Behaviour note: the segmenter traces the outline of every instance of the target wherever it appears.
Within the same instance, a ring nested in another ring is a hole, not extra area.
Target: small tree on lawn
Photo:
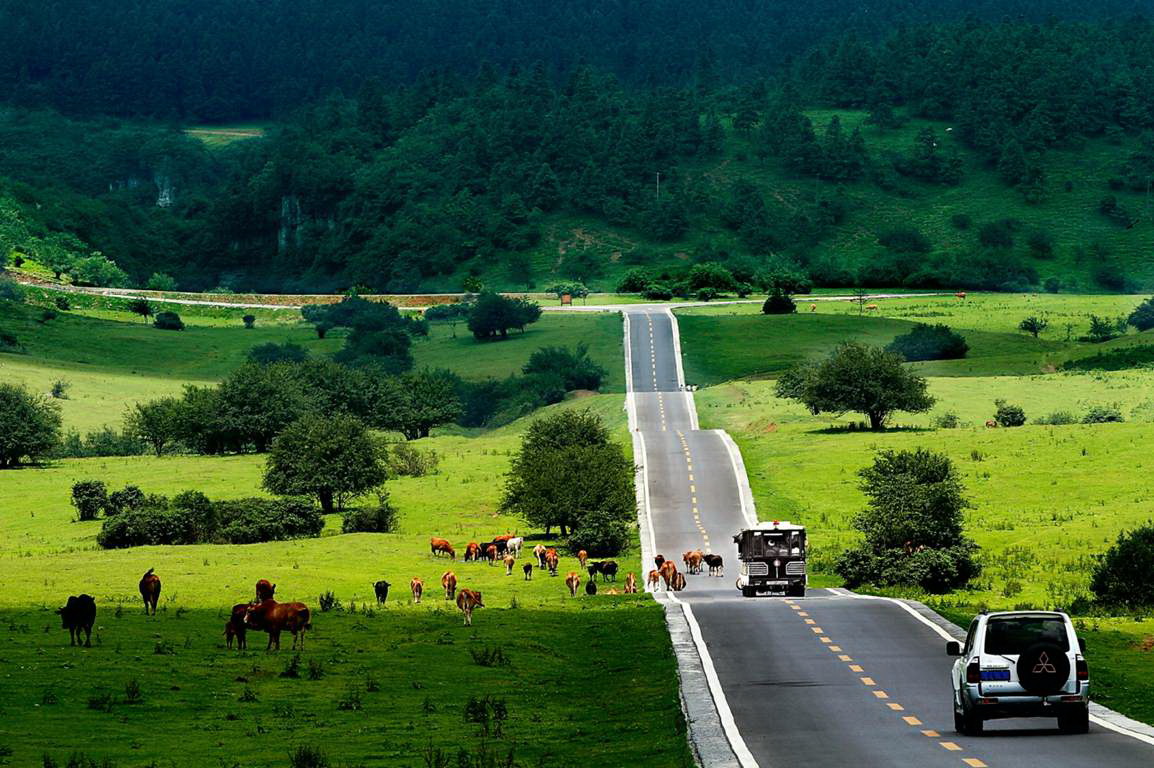
[[[1145,300],[1131,312],[1127,319],[1128,324],[1134,327],[1139,331],[1143,331],[1154,329],[1154,297]]]
[[[778,288],[774,288],[773,292],[767,297],[762,306],[762,312],[767,315],[772,314],[776,315],[785,314],[791,314],[796,312],[796,304],[792,297],[783,292]]]
[[[129,311],[141,317],[143,322],[147,323],[148,319],[153,316],[154,312],[150,302],[144,299],[134,299],[128,304]]]
[[[161,456],[165,448],[177,438],[180,401],[174,397],[165,397],[145,403],[138,403],[129,408],[124,417],[125,431],[150,445],[157,456]]]
[[[101,511],[107,507],[108,501],[107,487],[103,481],[95,480],[74,482],[71,492],[71,503],[77,509],[77,521],[88,521],[95,520]]]
[[[882,429],[894,411],[925,412],[933,406],[935,399],[928,394],[926,380],[903,366],[901,356],[891,351],[854,342],[839,345],[823,362],[799,364],[785,372],[778,381],[775,391],[779,397],[801,401],[814,415],[826,412],[841,415],[848,412],[862,412],[868,417],[871,429]]]
[[[376,448],[363,424],[351,415],[307,415],[287,427],[273,442],[264,473],[264,488],[272,493],[292,496],[309,495],[318,499],[325,514],[334,513],[347,501],[380,486],[385,481],[385,472]]]
[[[1154,525],[1149,522],[1133,531],[1120,533],[1116,542],[1100,559],[1093,569],[1090,588],[1098,600],[1108,606],[1137,610],[1154,608],[1154,581],[1150,578],[1154,570]]]
[[[996,411],[994,419],[997,424],[1002,427],[1019,427],[1025,425],[1027,418],[1025,412],[1020,406],[1009,404],[1004,400],[1000,399],[995,400]]]
[[[1048,326],[1048,320],[1033,315],[1022,320],[1019,324],[1019,330],[1029,333],[1035,338],[1038,338],[1040,334],[1046,330]]]
[[[381,384],[381,394],[375,410],[376,414],[375,425],[385,429],[399,431],[409,440],[428,437],[432,428],[455,421],[462,413],[462,404],[457,392],[457,381],[453,375],[445,371],[424,370],[419,372],[387,378]]]
[[[0,469],[19,466],[24,460],[34,461],[54,448],[60,440],[61,420],[59,406],[47,398],[14,384],[0,383]]]
[[[246,314],[242,317],[242,321],[246,329],[252,329],[255,325],[256,319],[255,315],[250,314]]]

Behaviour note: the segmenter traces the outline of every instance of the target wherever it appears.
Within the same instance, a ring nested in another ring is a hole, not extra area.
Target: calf
[[[625,594],[633,594],[637,593],[637,588],[636,579],[633,573],[631,571],[626,577],[624,585],[624,590]]]
[[[436,556],[439,554],[447,554],[451,559],[455,560],[455,550],[447,539],[435,537],[430,538],[431,555]]]
[[[578,551],[577,558],[581,567],[585,568],[587,563],[588,555],[586,550],[583,549]]]
[[[549,547],[545,554],[545,563],[551,576],[557,576],[558,574],[559,557],[555,549]]]
[[[384,580],[379,580],[373,585],[376,598],[378,605],[383,604],[387,601],[388,594],[391,584]]]
[[[145,613],[155,615],[157,604],[161,591],[161,581],[158,576],[154,574],[154,569],[150,568],[141,579],[139,583],[139,591],[144,602]]]
[[[415,577],[411,580],[410,585],[412,596],[412,600],[414,604],[420,604],[423,591],[423,581],[419,578]]]
[[[576,597],[580,582],[580,575],[576,572],[569,572],[565,580],[565,583],[572,597]]]
[[[235,638],[238,650],[247,650],[247,626],[244,620],[251,603],[242,603],[232,606],[230,617],[225,626],[226,647],[232,649]]]
[[[647,587],[651,588],[655,591],[658,587],[660,582],[660,575],[658,570],[654,569],[649,571],[647,578]]]
[[[689,574],[700,574],[703,558],[703,554],[698,550],[687,553],[686,558],[686,569]]]
[[[445,599],[450,600],[454,600],[457,589],[457,578],[454,572],[450,570],[444,573],[441,578],[441,583],[445,593]]]
[[[481,553],[480,545],[476,542],[469,542],[466,546],[464,557],[465,562],[476,561],[480,559]]]
[[[587,596],[595,596],[597,593],[597,585],[595,580],[591,579],[587,582],[585,589]]]
[[[546,568],[545,556],[547,551],[543,544],[539,544],[534,547],[533,552],[534,557],[537,559],[539,568]]]
[[[458,607],[464,614],[464,622],[465,626],[471,626],[472,615],[474,608],[484,607],[481,592],[463,588],[457,595],[456,603]]]
[[[704,560],[708,568],[708,574],[710,575],[723,576],[723,559],[720,555],[710,554],[704,555]]]
[[[274,646],[279,652],[281,632],[287,629],[293,636],[293,649],[303,650],[306,630],[311,628],[310,609],[300,602],[279,603],[270,598],[257,605],[251,605],[247,607],[244,621],[247,627],[268,632],[269,638],[266,650],[271,650]]]
[[[70,596],[65,606],[55,612],[61,616],[63,629],[70,630],[70,645],[75,646],[80,645],[80,632],[85,632],[84,647],[91,647],[90,638],[96,615],[96,606],[94,598],[86,594],[78,596]]]
[[[679,572],[675,572],[671,580],[671,584],[673,591],[682,591],[686,585],[685,575]]]
[[[262,602],[266,600],[274,599],[276,586],[266,579],[261,579],[256,582],[255,593],[256,591],[256,602]]]
[[[504,559],[504,563],[506,568],[506,575],[511,577],[513,570],[515,563],[515,557],[511,554],[506,554]]]
[[[526,562],[523,566],[524,581],[525,580],[527,581],[532,580],[533,566],[532,562]]]

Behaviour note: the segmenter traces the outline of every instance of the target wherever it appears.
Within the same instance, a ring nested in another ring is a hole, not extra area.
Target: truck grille
[[[785,563],[785,575],[805,575],[805,565],[804,561],[793,561]]]
[[[766,562],[754,562],[746,563],[747,571],[747,575],[752,576],[767,576],[769,572],[769,567]]]

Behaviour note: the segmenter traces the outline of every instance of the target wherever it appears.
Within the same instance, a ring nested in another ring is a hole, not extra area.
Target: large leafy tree
[[[264,477],[264,487],[273,494],[294,496],[309,495],[318,499],[324,513],[329,514],[342,507],[346,501],[366,493],[384,482],[386,474],[376,449],[364,425],[356,418],[346,415],[308,415],[291,424],[274,440],[267,462]]]
[[[161,456],[165,448],[177,438],[181,403],[176,397],[166,397],[144,403],[137,403],[130,407],[125,415],[125,430],[150,445],[157,456]]]
[[[462,403],[457,392],[457,378],[447,371],[424,370],[419,372],[392,377],[382,381],[374,412],[374,423],[381,428],[399,431],[409,440],[427,437],[432,428],[455,421],[462,414]]]
[[[893,351],[852,342],[841,345],[823,361],[795,366],[782,375],[776,386],[777,396],[800,401],[814,414],[828,412],[840,415],[849,412],[865,413],[872,429],[883,429],[894,411],[921,412],[929,410],[936,401],[928,393],[925,379],[903,366],[902,357]]]
[[[43,396],[32,392],[24,387],[8,383],[0,383],[0,468],[15,467],[26,461],[34,461],[48,452],[60,441],[61,417],[58,406]]]
[[[1154,606],[1154,583],[1149,576],[1154,570],[1154,525],[1148,523],[1134,530],[1121,533],[1116,541],[1094,567],[1090,587],[1095,596],[1105,604],[1133,609],[1142,609]]]
[[[1154,328],[1154,297],[1145,300],[1131,312],[1127,319],[1128,324],[1140,331],[1146,331]]]
[[[476,339],[481,340],[496,338],[506,338],[510,329],[524,330],[525,326],[537,321],[542,313],[539,305],[526,299],[506,297],[492,292],[484,292],[479,295],[473,305],[468,318],[468,327]]]

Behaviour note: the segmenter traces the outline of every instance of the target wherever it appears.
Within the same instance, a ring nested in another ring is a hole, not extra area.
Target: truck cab
[[[787,596],[804,596],[807,583],[806,564],[806,534],[804,526],[795,525],[787,521],[773,521],[743,530],[734,537],[740,563],[737,585],[743,596],[752,597],[761,594],[779,594]]]

